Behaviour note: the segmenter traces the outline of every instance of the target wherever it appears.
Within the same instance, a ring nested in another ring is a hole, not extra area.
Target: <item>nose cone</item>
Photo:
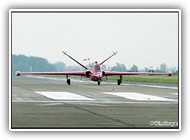
[[[168,76],[172,76],[172,72],[170,71],[168,72],[167,73]]]

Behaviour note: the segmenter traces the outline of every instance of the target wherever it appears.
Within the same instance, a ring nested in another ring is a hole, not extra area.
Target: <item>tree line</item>
[[[37,57],[32,56],[28,57],[24,55],[12,55],[12,72],[21,71],[25,72],[30,71],[43,71],[41,72],[48,71],[56,71],[56,67],[48,62],[47,60],[43,58]]]
[[[79,66],[65,66],[67,65],[63,62],[59,62],[52,64],[49,63],[46,59],[39,57],[20,55],[12,55],[12,72],[14,73],[17,71],[27,72],[28,71],[34,71],[32,72],[38,71],[42,72],[47,71],[75,71],[82,70],[84,69]],[[116,63],[116,65],[112,67],[107,67],[106,65],[102,65],[102,67],[104,70],[115,71],[119,71],[124,72],[128,71],[133,72],[143,71],[147,72],[153,69],[151,67],[149,68],[145,67],[144,69],[139,70],[138,66],[134,65],[129,68],[128,70],[124,64]],[[152,71],[159,72],[164,72],[171,71],[174,73],[178,73],[178,69],[175,67],[169,67],[164,63],[160,64],[161,65]],[[86,66],[89,67],[89,65],[93,65],[93,63],[90,63]]]

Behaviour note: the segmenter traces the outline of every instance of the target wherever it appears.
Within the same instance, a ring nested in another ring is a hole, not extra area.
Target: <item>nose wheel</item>
[[[98,80],[97,84],[100,85],[101,83],[101,78],[98,78]]]
[[[100,85],[100,81],[98,81],[98,85]]]

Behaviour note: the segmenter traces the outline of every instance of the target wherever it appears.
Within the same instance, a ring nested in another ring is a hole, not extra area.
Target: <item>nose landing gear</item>
[[[98,78],[98,80],[97,84],[100,85],[101,83],[101,78]]]
[[[100,85],[100,83],[102,82],[98,81],[98,85]]]

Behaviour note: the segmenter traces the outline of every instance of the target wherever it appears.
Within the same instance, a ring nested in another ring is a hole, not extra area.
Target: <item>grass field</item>
[[[123,81],[127,81],[142,82],[156,82],[171,83],[178,83],[178,75],[170,76],[172,77],[162,75],[158,76],[159,75],[151,76],[146,75],[148,76],[140,75],[132,75],[130,76],[123,76]],[[118,76],[109,76],[108,79],[112,80],[116,80],[120,77]]]

